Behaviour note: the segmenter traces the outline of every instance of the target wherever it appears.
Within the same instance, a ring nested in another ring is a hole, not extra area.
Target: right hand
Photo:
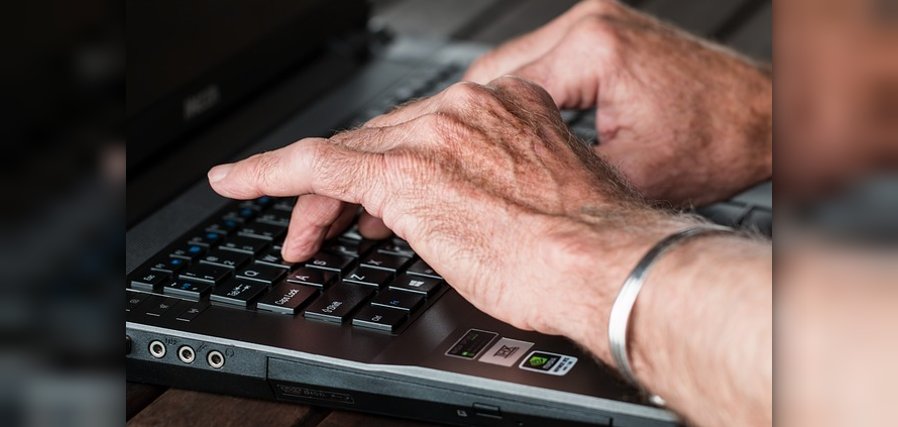
[[[464,79],[484,83],[505,74],[517,75],[543,86],[560,108],[583,109],[597,107],[598,154],[618,169],[648,198],[680,205],[699,205],[727,198],[772,175],[772,92],[769,72],[726,49],[696,38],[617,2],[608,0],[585,0],[542,28],[508,42],[477,60],[468,71]]]
[[[469,82],[459,83],[433,97],[404,106],[371,122],[370,126],[337,134],[330,139],[308,138],[278,150],[212,169],[209,176],[213,190],[229,198],[248,199],[264,195],[279,196],[312,195],[339,203],[358,203],[409,242],[413,249],[469,301],[488,314],[520,328],[565,335],[605,357],[603,333],[611,298],[635,261],[655,242],[683,225],[683,220],[649,208],[620,181],[616,173],[570,136],[548,94],[533,83],[514,77],[503,77],[485,86]],[[291,221],[293,235],[316,240],[285,241],[284,259],[302,259],[320,240],[318,233],[304,235],[307,222]],[[331,223],[317,224],[326,229]]]

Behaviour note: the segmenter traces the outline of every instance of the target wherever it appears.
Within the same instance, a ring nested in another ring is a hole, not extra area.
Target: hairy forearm
[[[684,415],[690,422],[703,426],[771,425],[772,418],[772,262],[769,244],[736,237],[700,237],[679,247],[660,260],[651,274],[634,311],[631,336],[631,356],[637,376],[646,387],[666,399],[670,407]]]
[[[675,247],[661,257],[652,268],[634,309],[629,328],[629,346],[631,362],[636,375],[647,389],[665,399],[669,407],[683,416],[689,423],[701,426],[771,425],[772,421],[772,263],[770,243],[742,237],[718,235],[694,237]],[[607,338],[607,318],[612,300],[606,297],[600,307],[593,305],[589,317],[596,320],[589,330],[569,335],[604,361],[611,364]],[[613,297],[629,270],[640,256],[660,238],[656,236],[649,242],[641,243],[616,275],[621,277],[604,287],[604,295]],[[688,218],[680,220],[660,237],[696,222]]]

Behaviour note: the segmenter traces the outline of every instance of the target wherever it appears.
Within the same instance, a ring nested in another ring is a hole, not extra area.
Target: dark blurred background
[[[103,0],[69,2],[41,0],[5,4],[0,26],[3,59],[0,68],[0,139],[3,149],[0,185],[5,199],[0,215],[0,385],[0,424],[11,426],[99,426],[120,424],[124,416],[124,389],[121,356],[121,280],[123,260],[124,147],[123,128],[124,74],[123,3]]]

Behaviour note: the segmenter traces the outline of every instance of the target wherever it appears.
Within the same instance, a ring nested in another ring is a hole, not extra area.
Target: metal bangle
[[[734,232],[732,228],[708,224],[690,227],[675,233],[661,240],[642,257],[624,282],[612,306],[609,320],[608,331],[610,350],[613,360],[621,375],[628,381],[644,391],[634,374],[629,360],[628,345],[629,320],[636,301],[650,269],[661,255],[678,244],[692,237],[701,235]],[[660,405],[664,405],[664,400],[656,395],[652,395],[650,400],[654,403]]]

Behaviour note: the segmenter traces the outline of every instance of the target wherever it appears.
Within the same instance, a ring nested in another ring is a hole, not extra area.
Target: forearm
[[[717,235],[696,237],[683,242],[661,256],[651,269],[634,309],[629,328],[630,359],[637,378],[648,390],[665,398],[670,408],[685,417],[689,422],[701,426],[736,425],[769,425],[772,421],[772,302],[771,253],[769,244],[742,237]],[[610,283],[592,285],[602,290],[588,304],[590,313],[578,314],[594,320],[591,325],[564,333],[613,366],[608,348],[607,322],[613,298],[628,273],[647,250],[665,236],[696,223],[688,218],[661,218],[670,222],[659,229],[654,227],[634,245],[620,247],[601,257],[608,261],[600,270],[613,272],[605,277]]]
[[[769,244],[736,237],[699,237],[675,249],[661,259],[651,273],[635,308],[631,326],[631,358],[636,375],[648,389],[666,399],[669,406],[684,415],[690,422],[703,426],[771,425],[772,419],[772,262]]]

